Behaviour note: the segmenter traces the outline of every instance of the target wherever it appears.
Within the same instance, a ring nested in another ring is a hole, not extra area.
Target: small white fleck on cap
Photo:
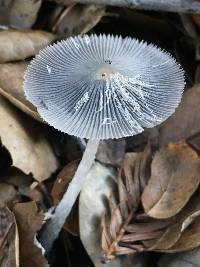
[[[142,132],[144,128],[148,128],[153,127],[167,119],[175,110],[181,99],[184,88],[184,75],[183,71],[172,56],[153,45],[130,38],[123,38],[119,36],[105,35],[93,35],[89,36],[82,36],[72,37],[64,41],[59,42],[44,49],[34,58],[26,71],[24,85],[25,93],[28,100],[37,107],[38,112],[45,121],[60,131],[83,138],[94,139],[100,139],[119,138],[134,135]]]

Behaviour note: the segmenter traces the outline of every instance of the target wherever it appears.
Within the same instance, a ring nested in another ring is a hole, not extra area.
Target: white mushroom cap
[[[164,52],[152,44],[148,44],[128,37],[123,39],[121,36],[103,35],[93,35],[89,36],[77,36],[57,43],[42,50],[30,64],[25,75],[24,87],[26,96],[30,102],[36,106],[39,113],[46,122],[63,132],[83,138],[94,139],[100,139],[119,138],[134,135],[142,132],[144,128],[148,128],[153,127],[165,120],[172,114],[179,103],[184,89],[184,74],[181,68],[170,54]]]

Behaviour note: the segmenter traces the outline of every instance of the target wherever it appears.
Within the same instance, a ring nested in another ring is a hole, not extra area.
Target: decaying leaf
[[[51,193],[53,200],[53,205],[57,205],[61,199],[64,193],[66,192],[67,188],[73,177],[79,164],[79,159],[68,164],[62,169],[58,175],[56,180],[53,186]],[[74,235],[79,235],[79,231],[78,214],[78,202],[76,202],[70,214],[67,218],[64,226],[63,227],[69,232]]]
[[[40,125],[30,118],[22,114],[18,114],[17,109],[10,104],[2,97],[0,97],[0,136],[1,142],[7,149],[10,153],[14,166],[19,168],[27,174],[32,173],[37,180],[41,181],[46,179],[56,170],[58,166],[58,162],[50,146],[41,130]]]
[[[81,192],[79,200],[79,214],[80,236],[86,250],[93,262],[96,267],[104,267],[102,266],[111,267],[120,267],[124,266],[120,259],[116,259],[115,261],[107,263],[106,265],[101,263],[101,256],[102,254],[100,246],[100,240],[101,228],[100,223],[102,214],[105,210],[105,201],[107,196],[108,198],[112,191],[116,186],[116,174],[113,168],[109,167],[106,167],[100,163],[96,162],[90,171],[87,176],[86,182]]]
[[[13,214],[7,207],[1,205],[0,210],[0,266],[3,267],[19,267],[19,247],[18,236],[18,232],[14,215]]]
[[[12,3],[10,10],[9,19],[10,25],[15,27],[18,28],[31,28],[33,24],[34,24],[37,17],[38,12],[42,3],[42,0],[14,0]]]
[[[185,251],[190,250],[199,246],[200,244],[200,216],[198,216],[191,224],[182,234],[178,241],[171,247],[170,247],[168,251],[170,252],[174,252]],[[200,211],[198,212],[199,214],[200,212]]]
[[[4,31],[0,31],[0,63],[8,62],[11,61],[22,60],[26,58],[30,57],[38,53],[40,49],[44,48],[46,46],[56,39],[55,35],[52,34],[44,31],[34,30],[6,30]]]
[[[22,198],[21,197],[19,193],[14,187],[14,186],[7,183],[0,182],[0,205],[5,204],[9,206],[13,203],[13,202],[18,201]]]
[[[13,206],[16,202],[20,202],[24,199],[22,198],[25,197],[38,203],[43,204],[43,197],[39,187],[37,187],[38,182],[33,179],[30,175],[27,175],[20,170],[14,167],[10,167],[0,174],[0,180],[1,184],[0,189],[0,202],[6,203],[9,207],[13,207]]]
[[[179,106],[176,110],[174,114],[164,123],[160,129],[160,143],[162,146],[167,144],[170,142],[174,142],[179,141],[183,139],[185,139],[199,132],[200,132],[200,125],[197,123],[200,119],[200,85],[196,84],[195,86],[190,89],[185,93]]]
[[[195,220],[199,217],[200,213],[200,211],[199,192],[197,192],[190,200],[188,203],[176,216],[172,217],[171,225],[168,227],[166,229],[161,236],[149,249],[151,250],[168,251],[172,251],[172,247],[181,239],[182,234],[186,233],[186,232],[190,227]],[[195,243],[194,247],[198,246],[199,242],[198,240],[198,236],[197,234],[197,239],[194,239],[194,243]],[[185,240],[185,244],[187,247],[187,237]],[[188,234],[188,241],[190,240],[190,236]],[[178,251],[178,249],[176,250],[173,251]]]
[[[23,111],[34,118],[41,122],[42,120],[40,116],[38,114],[35,107],[28,101],[26,99],[24,95],[23,84],[24,74],[27,67],[28,63],[24,62],[20,62],[16,63],[7,63],[1,64],[0,71],[0,94],[7,98],[7,99]]]
[[[105,13],[105,7],[102,5],[96,5],[92,4],[88,5],[82,5],[76,4],[78,5],[73,6],[64,18],[58,23],[54,26],[54,31],[60,36],[66,37],[73,36],[78,34],[82,34],[86,33],[90,30],[100,21],[102,17]]]
[[[171,217],[180,211],[185,205],[199,185],[200,179],[200,160],[197,154],[193,149],[183,142],[180,142],[175,144],[169,144],[166,148],[162,148],[154,157],[151,167],[151,177],[142,195],[142,203],[144,207],[145,211],[149,216],[157,218],[167,218]]]
[[[19,203],[15,205],[13,211],[15,215],[16,220],[19,231],[19,251],[20,263],[20,267],[39,267],[37,266],[43,267],[47,267],[49,266],[42,253],[41,249],[36,246],[35,243],[35,236],[37,232],[41,228],[43,219],[43,213],[39,212],[35,203],[36,202],[27,202],[25,203]]]

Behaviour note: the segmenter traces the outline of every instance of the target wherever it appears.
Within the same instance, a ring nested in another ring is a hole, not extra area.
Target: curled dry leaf
[[[53,200],[53,205],[57,205],[61,199],[64,193],[66,192],[67,188],[73,177],[79,164],[79,160],[76,160],[66,165],[60,172],[57,177],[52,189],[51,193]],[[63,227],[69,232],[74,235],[79,235],[79,231],[78,212],[78,202],[76,201],[75,205],[72,210],[70,214],[67,218],[64,226]]]
[[[14,0],[12,3],[11,8],[10,6],[9,21],[10,25],[15,27],[18,28],[31,28],[34,23],[35,23],[37,16],[39,10],[42,3],[42,0]]]
[[[172,252],[178,251],[178,249],[174,250],[172,250],[172,249],[182,237],[182,235],[187,232],[190,228],[193,222],[194,221],[199,217],[200,213],[199,191],[192,196],[192,197],[186,206],[175,216],[171,218],[172,222],[170,226],[166,229],[158,240],[151,246],[150,246],[149,250],[157,250],[166,252],[170,251],[168,252],[174,251]],[[199,239],[198,233],[197,231],[197,239],[194,239],[194,247],[198,246],[199,242],[198,237]],[[187,244],[190,240],[190,236],[186,236],[185,241],[185,245],[187,248]],[[188,242],[187,240],[188,237]]]
[[[146,213],[150,216],[156,218],[167,218],[171,217],[179,212],[183,208],[199,185],[200,179],[200,160],[196,152],[184,142],[180,142],[175,144],[169,144],[165,149],[165,147],[158,151],[154,157],[151,167],[151,177],[142,195],[142,203]]]
[[[39,213],[36,205],[35,202],[27,202],[25,203],[19,203],[15,205],[13,211],[15,215],[19,232],[19,249],[20,263],[20,267],[38,267],[38,266],[42,267],[46,267],[50,266],[48,265],[46,260],[42,254],[42,253],[41,249],[36,246],[35,243],[35,238],[37,231],[39,231],[42,225],[43,219],[43,215],[40,211]]]
[[[42,122],[41,118],[37,112],[36,108],[28,101],[26,99],[24,95],[23,84],[24,74],[27,67],[28,63],[24,62],[19,62],[17,63],[7,63],[1,64],[0,71],[0,94],[7,98],[7,99],[23,111],[37,120]]]
[[[56,39],[55,35],[52,34],[44,31],[32,30],[6,30],[4,31],[0,31],[0,63],[2,63],[10,61],[22,60],[26,58],[30,57],[38,53],[40,49],[44,48],[46,46]]]
[[[41,129],[42,129],[40,125],[31,119],[18,113],[18,110],[14,107],[2,97],[0,97],[0,137],[2,145],[4,145],[10,153],[12,160],[14,166],[17,167],[27,174],[32,173],[37,180],[41,181],[46,179],[56,170],[58,166],[58,162],[54,154]]]
[[[19,247],[18,236],[18,232],[14,215],[13,214],[7,207],[1,205],[0,210],[0,263],[1,267],[19,267]]]
[[[70,10],[62,20],[58,20],[54,27],[54,31],[60,36],[62,36],[67,37],[86,33],[90,30],[100,21],[102,17],[105,13],[105,7],[102,5],[96,5],[92,4],[88,5],[82,5],[76,4],[78,5],[73,6]],[[62,13],[61,16],[63,16]]]
[[[116,173],[114,169],[110,167],[107,167],[100,163],[96,162],[88,174],[86,181],[80,195],[79,202],[79,214],[80,236],[83,244],[88,254],[96,267],[104,267],[102,266],[111,267],[120,267],[124,266],[120,259],[116,259],[115,261],[107,263],[106,265],[101,263],[101,256],[102,254],[100,246],[101,232],[101,220],[102,212],[104,212],[106,207],[106,198],[109,197],[113,189],[116,188]]]
[[[183,139],[185,139],[199,132],[200,132],[200,125],[197,123],[200,119],[200,85],[198,84],[197,84],[185,93],[179,106],[176,110],[174,114],[164,123],[160,129],[160,145],[162,146],[167,144],[170,142],[174,142],[179,141]]]

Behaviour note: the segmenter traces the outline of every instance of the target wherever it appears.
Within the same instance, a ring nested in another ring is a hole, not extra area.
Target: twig
[[[74,3],[68,6],[63,10],[61,14],[56,21],[52,28],[52,31],[55,32],[58,26],[64,18],[70,11],[74,6],[76,4]]]
[[[162,11],[172,12],[187,13],[196,13],[196,14],[200,13],[200,1],[196,0],[144,0],[75,0],[73,1],[77,3],[88,4],[98,4],[125,7],[137,9],[151,10]]]

